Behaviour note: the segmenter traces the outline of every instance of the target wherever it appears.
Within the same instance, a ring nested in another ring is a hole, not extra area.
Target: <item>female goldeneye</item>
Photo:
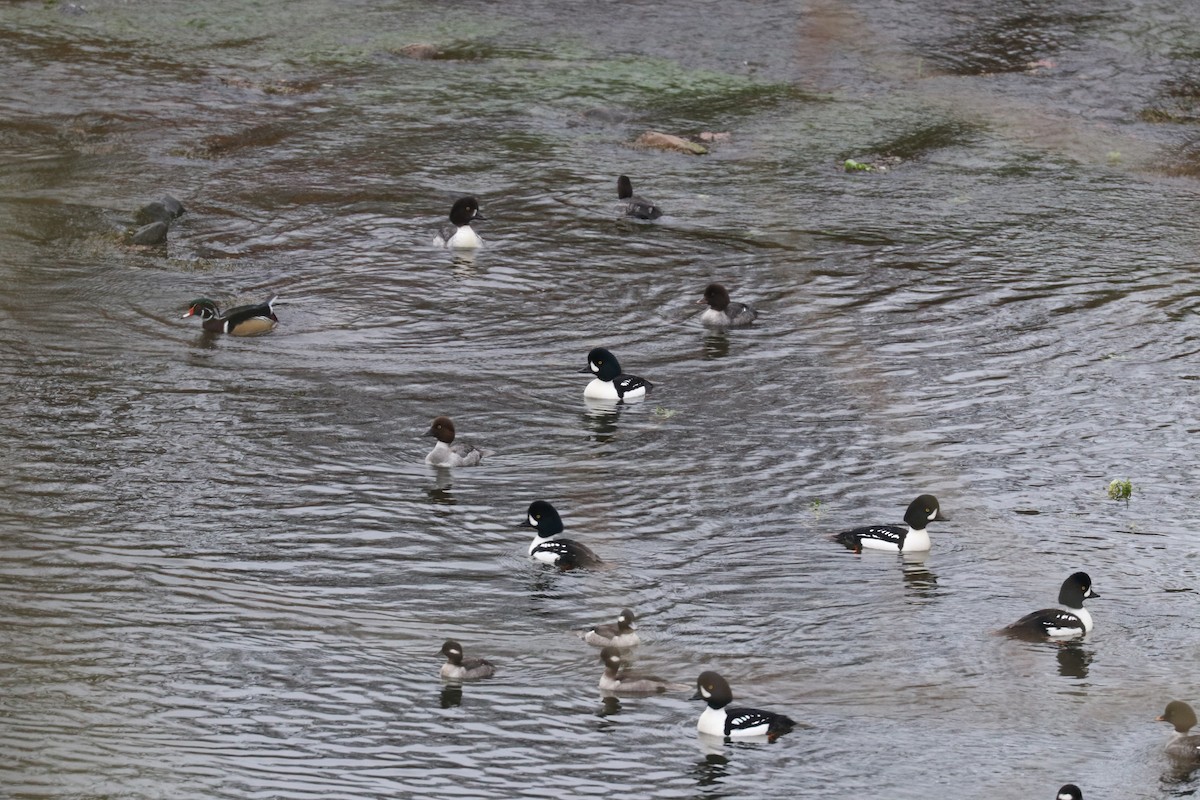
[[[425,435],[437,437],[438,442],[426,457],[425,462],[433,466],[444,467],[471,466],[478,465],[482,457],[492,452],[461,442],[455,442],[455,426],[448,416],[439,416],[433,420],[430,428]]]
[[[706,304],[710,307],[701,314],[700,320],[703,325],[715,328],[745,327],[751,324],[757,317],[757,312],[751,305],[731,301],[727,289],[720,283],[710,283],[706,288],[702,298],[696,301],[697,304]]]
[[[464,197],[455,201],[448,216],[454,229],[444,228],[436,235],[433,243],[435,247],[454,249],[475,249],[483,246],[483,241],[476,233],[471,226],[473,220],[487,220],[479,211],[478,200],[474,197]]]
[[[447,658],[447,663],[442,665],[440,673],[442,678],[448,680],[471,680],[489,677],[494,674],[495,668],[491,663],[483,659],[475,658],[464,659],[463,648],[457,641],[447,640],[442,647],[441,651]]]
[[[640,377],[622,374],[620,364],[612,353],[604,348],[598,347],[592,349],[588,355],[588,365],[579,372],[595,374],[595,378],[585,387],[584,395],[586,398],[623,401],[643,398],[654,386],[650,382]]]
[[[1060,589],[1058,602],[1070,610],[1066,611],[1052,608],[1036,611],[1029,614],[1003,629],[1007,633],[1017,636],[1040,638],[1046,637],[1058,639],[1080,636],[1092,630],[1093,622],[1090,614],[1083,606],[1085,598],[1099,598],[1100,596],[1092,591],[1092,581],[1086,572],[1075,572],[1065,580]]]
[[[564,530],[560,516],[554,507],[548,502],[540,500],[532,503],[529,507],[524,525],[535,528],[536,532],[529,548],[529,556],[535,560],[555,565],[565,570],[580,567],[594,567],[603,563],[600,558],[587,547],[573,540],[552,538]]]
[[[273,296],[264,303],[239,306],[231,309],[222,315],[216,303],[212,299],[202,298],[191,301],[188,309],[181,318],[197,316],[201,319],[203,330],[212,333],[223,333],[240,336],[254,336],[269,332],[277,325],[278,321],[272,307],[278,296]]]
[[[1059,789],[1055,800],[1083,800],[1083,796],[1079,787],[1073,784],[1066,784]]]
[[[661,217],[663,213],[661,209],[652,202],[634,194],[631,182],[627,176],[621,175],[618,179],[617,189],[622,211],[625,216],[646,220],[652,220]]]
[[[749,708],[727,708],[733,699],[731,689],[723,677],[712,671],[705,671],[697,678],[697,692],[691,699],[705,699],[707,704],[698,721],[697,728],[701,733],[725,737],[736,737],[767,736],[770,741],[793,729],[795,723],[785,715]]]
[[[642,675],[628,671],[620,672],[622,663],[620,651],[617,647],[608,646],[601,649],[600,660],[606,667],[599,681],[599,688],[605,692],[621,694],[649,694],[685,690],[687,686],[672,683],[659,677]]]
[[[1200,735],[1188,735],[1189,730],[1197,724],[1197,717],[1191,706],[1185,702],[1176,700],[1168,703],[1163,713],[1156,720],[1170,723],[1174,727],[1175,733],[1168,742],[1165,749],[1168,755],[1179,759],[1200,760]]]
[[[908,506],[904,518],[907,525],[880,525],[857,528],[836,535],[835,540],[859,553],[864,548],[906,553],[930,550],[931,544],[926,528],[927,524],[935,520],[944,521],[938,501],[934,496],[926,494],[918,497]]]
[[[585,642],[596,646],[612,646],[620,648],[631,648],[640,642],[635,623],[636,617],[631,609],[626,608],[619,613],[616,623],[598,624],[582,635]]]

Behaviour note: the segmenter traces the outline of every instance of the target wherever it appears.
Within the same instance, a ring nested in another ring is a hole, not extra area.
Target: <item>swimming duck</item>
[[[436,236],[433,243],[435,247],[453,249],[475,249],[483,246],[483,242],[471,226],[472,221],[488,219],[479,212],[479,205],[476,198],[468,196],[457,199],[451,209],[449,215],[452,226],[441,230]]]
[[[696,301],[697,304],[706,304],[710,307],[702,313],[700,320],[702,324],[708,327],[724,329],[749,326],[756,318],[758,313],[751,305],[731,301],[728,291],[721,283],[710,283],[706,288],[702,298]]]
[[[526,520],[523,524],[537,529],[529,548],[530,557],[538,561],[555,565],[565,570],[580,567],[594,567],[603,563],[597,555],[584,545],[573,540],[552,538],[564,530],[564,526],[556,509],[548,502],[541,500],[532,502],[528,509]]]
[[[436,437],[438,442],[426,457],[425,462],[433,466],[444,467],[471,466],[478,465],[483,456],[491,452],[463,442],[455,442],[455,426],[448,416],[439,416],[432,421],[430,428],[425,435]]]
[[[190,301],[188,309],[181,318],[196,316],[201,319],[203,330],[213,333],[224,333],[240,336],[251,336],[263,334],[272,330],[279,321],[271,308],[278,296],[272,296],[268,301],[259,304],[239,306],[231,309],[222,316],[215,301],[205,298]]]
[[[1183,701],[1173,700],[1168,703],[1163,713],[1156,720],[1170,723],[1174,728],[1174,734],[1167,744],[1165,750],[1173,758],[1200,761],[1200,735],[1189,735],[1189,731],[1197,724],[1197,717],[1191,706]]]
[[[908,506],[904,518],[906,526],[883,524],[857,528],[836,535],[835,540],[858,552],[864,549],[873,549],[904,553],[928,551],[931,545],[926,528],[929,522],[937,520],[944,521],[938,501],[934,496],[926,494],[918,497]]]
[[[615,623],[598,624],[584,633],[583,638],[587,643],[597,646],[612,646],[620,648],[631,648],[640,642],[635,623],[636,617],[631,609],[626,608],[620,612]]]
[[[650,382],[637,376],[623,374],[619,363],[614,355],[603,347],[592,348],[588,355],[588,365],[579,371],[595,375],[585,388],[584,396],[591,399],[625,401],[643,398],[654,387]]]
[[[616,694],[651,694],[677,690],[686,690],[688,686],[675,684],[659,677],[642,675],[629,671],[620,671],[622,663],[620,651],[617,647],[607,646],[600,651],[600,661],[606,666],[599,682],[599,688],[603,691]]]
[[[631,181],[627,176],[621,175],[618,179],[617,189],[623,215],[645,220],[657,219],[663,215],[662,209],[652,202],[634,194]]]
[[[705,699],[707,706],[698,720],[697,727],[701,733],[726,737],[744,737],[767,736],[771,741],[794,728],[795,723],[785,715],[751,708],[728,708],[733,699],[730,686],[721,675],[712,671],[705,671],[697,678],[697,691],[692,699]]]
[[[473,680],[492,676],[495,671],[494,666],[488,661],[478,658],[464,658],[462,645],[454,640],[448,640],[442,646],[441,653],[447,657],[447,662],[442,665],[440,673],[442,678],[448,680]]]
[[[1101,597],[1093,591],[1090,576],[1084,572],[1075,572],[1062,583],[1057,601],[1069,610],[1050,608],[1030,613],[1003,629],[1003,632],[1019,637],[1062,639],[1081,636],[1093,629],[1092,615],[1083,607],[1084,599]]]

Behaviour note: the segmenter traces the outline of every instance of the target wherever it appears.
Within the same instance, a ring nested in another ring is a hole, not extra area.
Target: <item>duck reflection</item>
[[[1191,797],[1195,795],[1194,774],[1200,765],[1195,761],[1183,759],[1168,758],[1169,764],[1160,777],[1160,781],[1164,788],[1169,787],[1169,796],[1176,797]]]
[[[1083,643],[1079,641],[1057,643],[1057,658],[1059,669],[1059,674],[1063,677],[1082,679],[1087,677],[1093,656],[1092,652],[1084,648]]]
[[[723,332],[718,333],[711,333],[705,336],[703,343],[705,360],[713,360],[723,358],[727,356],[729,352],[729,337]]]
[[[590,430],[595,441],[599,443],[610,443],[614,439],[618,429],[617,424],[620,416],[621,404],[612,402],[585,398],[585,403],[587,410],[582,416],[585,428]]]
[[[448,682],[442,689],[440,693],[440,704],[441,708],[446,709],[460,706],[463,698],[462,684],[458,682]]]
[[[453,483],[451,470],[446,468],[435,468],[437,474],[434,485],[426,490],[427,495],[432,503],[442,505],[455,505],[457,501],[452,493]]]
[[[937,585],[937,577],[927,566],[928,551],[901,554],[903,569],[903,579],[906,587],[916,594],[929,596],[936,593]]]
[[[608,692],[603,692],[601,700],[602,705],[597,712],[597,716],[604,717],[611,716],[620,713],[621,709],[621,704],[618,697]]]
[[[723,741],[717,737],[710,736],[705,734],[698,734],[704,751],[704,760],[700,762],[692,769],[692,773],[699,787],[707,787],[721,784],[727,779],[729,759],[723,752]],[[706,744],[705,740],[712,740]]]

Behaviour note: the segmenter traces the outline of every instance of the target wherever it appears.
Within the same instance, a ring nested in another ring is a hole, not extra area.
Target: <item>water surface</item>
[[[573,4],[296,3],[9,3],[0,14],[0,333],[2,590],[4,783],[8,797],[337,798],[525,796],[764,797],[772,794],[1040,798],[1073,781],[1091,798],[1190,796],[1199,783],[1163,760],[1162,706],[1196,695],[1195,383],[1197,279],[1196,30],[1187,7],[1106,0],[1075,11],[1033,3],[892,2]],[[772,746],[705,747],[687,694],[601,702],[597,653],[570,634],[630,606],[644,619],[636,666],[690,684],[703,668],[724,673],[740,702],[785,711],[804,725]],[[932,491],[948,515],[926,560],[846,552],[827,537],[850,524],[898,520],[910,499]],[[991,632],[1054,599],[1063,577],[1079,568],[1094,577],[1096,631],[1073,645],[1013,643]],[[610,568],[564,575],[528,562],[525,507],[546,498]],[[179,316],[195,296],[231,305],[279,294],[279,329],[258,339],[212,338]],[[611,411],[588,408],[578,370],[597,344],[658,385],[647,403]],[[478,468],[439,473],[422,464],[430,418],[450,414],[463,437],[497,451]],[[428,246],[453,198],[479,196],[486,249],[466,260]],[[699,327],[695,302],[712,279],[763,310],[754,328],[716,335]],[[188,205],[163,251],[125,246],[132,210],[167,191]],[[440,643],[450,636],[499,665],[496,678],[456,690],[438,681]],[[701,158],[631,148],[645,129],[732,134]],[[615,177],[623,172],[669,213],[652,226],[615,220]],[[1130,504],[1106,499],[1112,478],[1134,481]],[[843,159],[888,165],[886,173],[846,174]],[[412,43],[431,43],[440,58],[411,58]]]

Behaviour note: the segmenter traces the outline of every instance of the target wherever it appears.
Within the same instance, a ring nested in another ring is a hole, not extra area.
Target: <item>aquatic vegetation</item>
[[[1133,487],[1132,482],[1128,479],[1113,479],[1110,483],[1107,489],[1108,497],[1114,500],[1123,500],[1128,504],[1133,492]]]

